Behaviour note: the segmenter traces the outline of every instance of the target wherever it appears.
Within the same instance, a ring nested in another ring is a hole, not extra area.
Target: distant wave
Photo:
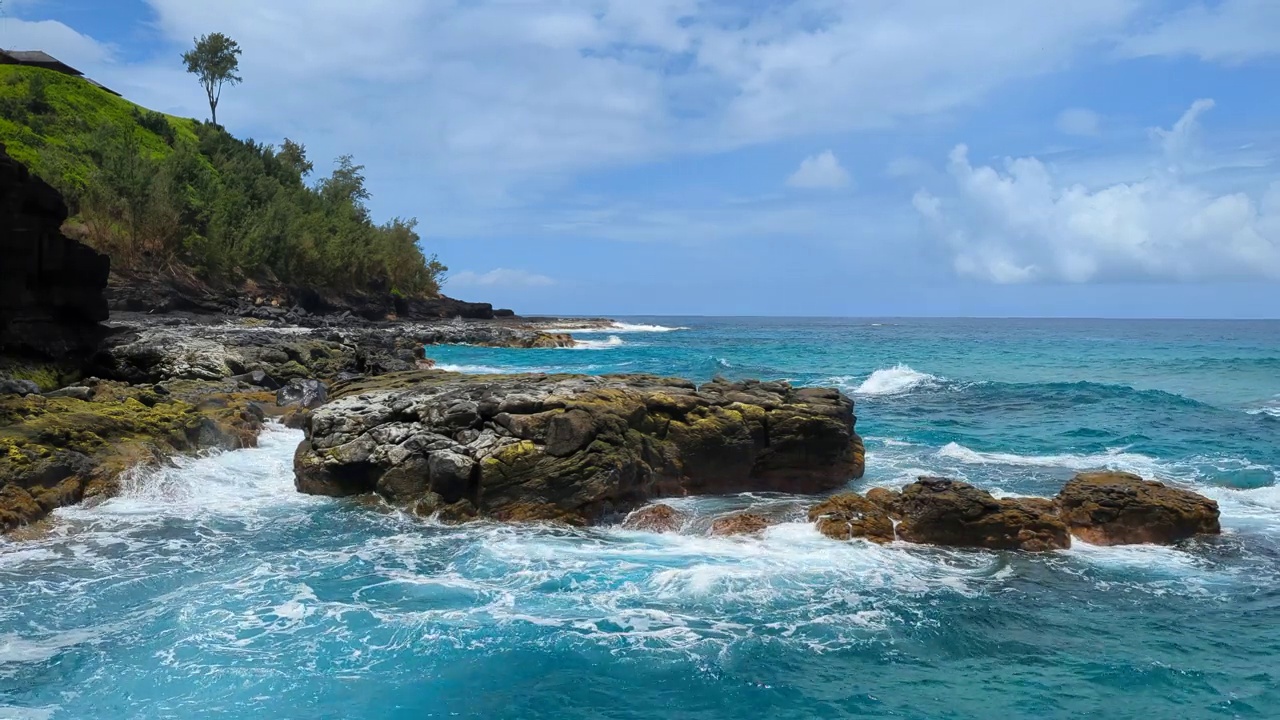
[[[619,322],[615,321],[606,326],[579,326],[567,325],[556,327],[537,328],[542,332],[551,333],[586,334],[609,333],[663,333],[689,330],[690,328],[681,326],[673,327],[651,324],[636,324]]]
[[[442,371],[470,374],[500,374],[514,372],[512,369],[481,365],[452,364],[438,363],[433,368]]]
[[[933,375],[917,371],[904,364],[900,364],[890,368],[879,369],[875,371],[854,390],[854,394],[873,396],[900,394],[921,387],[936,386],[940,379]]]
[[[1058,467],[1076,470],[1084,470],[1105,468],[1130,471],[1149,476],[1157,474],[1160,468],[1157,459],[1142,454],[1127,452],[1123,449],[1114,449],[1102,453],[1080,454],[1023,455],[1012,453],[977,451],[955,442],[950,442],[935,453],[937,457],[959,462],[963,464],[1041,467]]]
[[[621,338],[615,335],[611,335],[605,340],[577,340],[573,349],[594,350],[601,350],[619,347],[626,344]]]
[[[617,332],[621,332],[642,333],[646,332],[661,333],[690,330],[690,328],[681,326],[671,327],[653,324],[632,324],[628,323],[614,322],[611,326],[611,330]]]

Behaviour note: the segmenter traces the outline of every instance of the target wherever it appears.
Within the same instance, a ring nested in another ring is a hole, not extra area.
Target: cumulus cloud
[[[1100,129],[1100,116],[1094,111],[1083,108],[1069,108],[1060,113],[1056,122],[1057,129],[1064,134],[1082,136],[1093,136],[1098,134]]]
[[[1280,182],[1256,192],[1215,193],[1198,186],[1181,171],[1201,114],[1213,106],[1211,101],[1196,101],[1172,128],[1152,132],[1160,142],[1163,166],[1143,179],[1096,188],[1059,183],[1050,167],[1034,157],[1005,160],[1003,169],[972,164],[966,146],[957,146],[950,155],[948,171],[955,184],[955,196],[940,197],[922,189],[913,199],[913,205],[952,253],[955,271],[961,275],[998,283],[1045,281],[1080,282],[1142,278],[1185,280],[1259,278],[1280,279]]]
[[[501,287],[506,288],[526,288],[545,287],[554,285],[555,281],[548,276],[519,269],[496,268],[487,272],[481,273],[468,270],[459,272],[451,276],[446,283],[451,287],[466,288],[472,287],[481,288]]]
[[[809,189],[834,189],[848,186],[850,182],[849,174],[842,166],[833,151],[827,149],[819,154],[807,157],[801,163],[797,170],[787,178],[786,184],[791,187]]]

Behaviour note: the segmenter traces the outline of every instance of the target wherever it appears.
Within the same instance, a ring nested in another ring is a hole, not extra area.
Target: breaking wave
[[[904,364],[899,364],[893,367],[880,369],[875,371],[861,383],[853,392],[860,395],[867,395],[872,396],[901,394],[922,387],[932,387],[938,384],[939,378],[931,374],[919,372]]]

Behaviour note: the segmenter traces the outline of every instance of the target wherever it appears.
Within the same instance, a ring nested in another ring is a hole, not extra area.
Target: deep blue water
[[[1225,535],[1176,547],[1076,548],[1042,555],[834,542],[799,521],[806,501],[781,495],[677,500],[700,515],[767,504],[797,517],[757,538],[729,539],[482,524],[445,528],[359,503],[299,496],[292,490],[291,453],[301,434],[273,429],[259,449],[188,461],[176,469],[137,475],[123,496],[96,507],[61,509],[49,534],[20,542],[0,540],[0,717],[599,718],[1161,718],[1280,717],[1280,322],[628,318],[681,331],[584,333],[588,347],[569,350],[429,349],[442,366],[470,372],[512,371],[655,372],[705,380],[717,374],[838,385],[853,395],[868,450],[868,476],[850,487],[899,486],[924,473],[958,476],[998,493],[1051,495],[1075,470],[1113,466],[1195,489],[1220,501]]]

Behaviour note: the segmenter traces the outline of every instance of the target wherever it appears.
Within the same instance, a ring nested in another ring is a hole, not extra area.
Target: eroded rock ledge
[[[391,502],[452,520],[484,516],[507,520],[556,520],[582,524],[612,518],[657,497],[759,491],[812,493],[832,490],[863,474],[864,447],[854,428],[853,401],[832,388],[793,388],[786,383],[713,381],[698,387],[689,381],[645,375],[579,376],[558,375],[470,376],[431,370],[393,374],[335,386],[332,400],[314,411],[295,457],[296,486],[304,493],[341,496],[376,492]]]
[[[1216,502],[1192,492],[1122,472],[1104,471],[1077,474],[1053,499],[1024,497],[996,498],[984,490],[952,479],[924,477],[897,492],[875,487],[865,495],[846,493],[832,497],[810,509],[809,518],[823,534],[838,539],[862,538],[881,543],[897,540],[934,545],[1039,551],[1070,548],[1072,535],[1095,545],[1172,544],[1200,534],[1219,534],[1219,512]]]
[[[247,391],[243,384],[181,381],[150,387],[130,386],[119,383],[90,380],[85,385],[69,387],[47,395],[0,396],[0,533],[35,522],[56,508],[93,498],[108,497],[118,492],[120,474],[132,467],[157,464],[175,455],[209,449],[235,449],[254,446],[273,398],[269,393]]]

